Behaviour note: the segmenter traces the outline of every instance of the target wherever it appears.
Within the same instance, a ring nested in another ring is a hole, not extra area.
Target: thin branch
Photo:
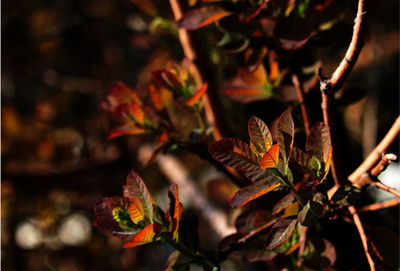
[[[367,157],[363,162],[348,178],[352,183],[356,182],[361,177],[368,171],[372,169],[381,158],[383,154],[397,137],[400,132],[400,117],[398,117],[388,132],[379,144],[375,148]]]
[[[362,223],[356,210],[354,206],[349,206],[348,209],[353,218],[353,220],[356,226],[360,236],[364,250],[366,256],[369,264],[370,268],[371,271],[375,271],[375,265],[372,259],[371,255],[368,250],[368,243],[367,239]]]
[[[393,207],[400,204],[400,199],[396,198],[395,199],[389,200],[382,202],[378,202],[364,206],[356,210],[359,212],[363,212],[380,210],[383,209]]]
[[[195,78],[200,87],[203,81],[207,81],[209,84],[209,88],[204,98],[205,111],[207,120],[210,127],[212,127],[214,139],[218,140],[228,135],[226,124],[223,117],[222,104],[217,90],[215,84],[211,84],[210,79],[207,75],[210,73],[209,68],[201,64],[201,59],[205,56],[200,56],[198,48],[193,44],[195,43],[193,34],[184,29],[179,28],[179,39],[185,55],[194,65],[196,69],[194,73]],[[183,14],[182,6],[179,0],[169,0],[170,5],[175,19],[177,21],[182,18]]]
[[[375,181],[370,184],[380,189],[388,192],[400,198],[400,191],[394,188],[388,186],[379,181]]]
[[[299,77],[298,75],[294,73],[292,76],[292,82],[296,91],[300,105],[304,126],[306,135],[308,136],[310,133],[310,124],[309,120],[306,106],[304,102],[304,89],[302,84],[299,79]]]
[[[334,99],[334,93],[341,87],[354,66],[357,60],[363,46],[363,30],[365,22],[364,18],[365,16],[364,0],[359,0],[357,14],[354,25],[352,39],[345,55],[343,59],[335,71],[329,79],[321,80],[320,87],[322,94],[322,108],[324,121],[330,129],[331,138],[333,153],[332,152],[333,157],[331,165],[333,178],[336,186],[340,185],[344,180],[339,164],[340,158],[338,154],[338,149],[337,138],[334,127],[332,106]]]
[[[390,153],[383,155],[382,159],[379,162],[370,172],[370,174],[374,176],[378,176],[381,172],[385,170],[389,164],[397,159],[397,156],[391,153]]]

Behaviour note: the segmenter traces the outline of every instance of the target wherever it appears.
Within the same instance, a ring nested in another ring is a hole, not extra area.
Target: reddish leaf
[[[329,128],[324,122],[320,122],[311,127],[310,134],[307,139],[306,150],[307,153],[310,157],[315,156],[320,161],[324,163],[324,168],[326,172],[329,167],[331,157],[332,147],[330,137]]]
[[[132,222],[136,224],[144,219],[144,212],[143,207],[140,200],[136,198],[132,198],[130,203],[128,211]]]
[[[289,219],[285,218],[280,220],[274,224],[272,228],[266,245],[266,249],[271,250],[276,248],[280,246],[288,240],[292,234],[297,222],[295,219]]]
[[[126,184],[123,188],[124,197],[133,198],[139,199],[143,207],[144,213],[146,218],[152,223],[153,221],[153,205],[154,201],[145,184],[140,176],[134,171],[130,171],[128,175],[126,180]]]
[[[302,18],[296,17],[295,19],[291,18],[284,18],[278,21],[274,30],[274,36],[280,43],[281,47],[285,50],[295,50],[300,48],[305,45],[310,38],[311,38],[314,33],[314,28],[310,21],[306,18]]]
[[[246,235],[252,231],[264,225],[272,219],[270,212],[269,212],[265,210],[257,210],[255,211],[251,210],[248,212],[243,213],[236,219],[235,224],[235,226],[237,230],[237,232],[241,234]]]
[[[152,103],[155,109],[155,110],[160,111],[164,109],[165,107],[161,97],[161,90],[157,88],[153,85],[152,84],[148,86],[149,91],[149,95]]]
[[[234,208],[239,208],[243,206],[247,203],[273,190],[277,187],[280,186],[279,179],[278,179],[273,175],[272,175],[265,181],[259,182],[249,186],[241,189],[234,195],[230,201],[230,206]]]
[[[148,133],[148,131],[144,129],[139,127],[133,123],[128,123],[124,125],[116,128],[114,129],[113,130],[107,138],[108,139],[113,139],[121,136],[128,135],[134,135]]]
[[[178,22],[178,27],[190,30],[194,30],[205,26],[221,19],[232,14],[221,7],[214,5],[212,6],[206,6],[196,9],[191,10],[184,14],[182,18]]]
[[[251,142],[254,146],[258,153],[263,154],[272,147],[272,137],[270,132],[267,126],[262,120],[258,118],[253,116],[249,121],[248,124],[248,131]]]
[[[251,171],[255,171],[259,169],[259,164],[260,158],[251,151],[250,146],[246,143],[238,139],[232,138],[225,138],[216,142],[209,147],[209,152],[212,157],[218,161],[228,166],[233,167],[244,173]]]
[[[123,248],[127,248],[139,246],[148,243],[152,242],[154,238],[157,233],[161,232],[161,225],[155,224],[149,224],[133,237],[129,242],[124,245],[123,244]]]
[[[263,169],[276,168],[278,164],[279,152],[280,147],[279,146],[278,144],[274,144],[264,155],[260,162],[260,167]]]
[[[269,82],[267,76],[266,72],[263,65],[259,65],[257,69],[253,72],[249,72],[246,68],[240,68],[235,78],[233,79],[224,86],[223,91],[224,93],[234,100],[244,103],[247,103],[255,101],[268,99],[274,95],[272,87]]]
[[[124,241],[128,241],[134,235],[139,231],[134,228],[122,227],[121,223],[116,220],[114,216],[114,209],[120,209],[125,210],[128,214],[128,209],[131,201],[129,198],[117,197],[107,197],[109,198],[104,198],[95,205],[94,211],[96,218],[93,225],[109,233],[114,236],[119,238]]]
[[[280,148],[280,152],[282,157],[285,164],[288,164],[292,149],[294,140],[294,125],[293,120],[291,114],[289,110],[286,110],[280,117],[277,124],[277,130],[278,134],[277,141]]]
[[[183,87],[183,83],[182,81],[176,74],[164,69],[165,70],[160,70],[152,72],[152,81],[174,92],[179,92]]]
[[[170,229],[169,229],[172,234],[173,238],[176,239],[178,238],[178,230],[183,208],[181,202],[180,204],[179,195],[179,189],[177,185],[175,184],[170,184],[168,194],[168,196],[170,200],[170,206],[168,211],[167,212],[167,217],[170,222]]]
[[[205,82],[200,89],[190,98],[184,103],[188,106],[192,106],[199,102],[202,97],[203,97],[207,90],[208,86],[207,82],[206,84]]]
[[[293,193],[289,193],[280,200],[273,206],[272,213],[274,215],[278,214],[280,212],[287,207],[293,202],[295,198]]]

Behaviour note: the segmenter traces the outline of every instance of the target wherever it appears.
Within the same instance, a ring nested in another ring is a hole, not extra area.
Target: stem
[[[360,212],[373,211],[380,210],[385,208],[389,208],[397,205],[400,204],[400,199],[394,198],[396,199],[389,200],[382,202],[372,203],[374,204],[367,205],[358,209],[357,211]]]
[[[307,109],[304,102],[304,89],[302,84],[299,79],[299,77],[295,72],[292,76],[292,82],[296,91],[300,105],[304,126],[305,132],[307,136],[310,134],[310,124],[308,116]]]
[[[190,250],[186,247],[168,238],[165,238],[164,241],[186,256],[191,259],[196,263],[204,267],[204,270],[218,270],[221,268],[220,267],[209,260],[201,252],[197,251],[194,251],[196,252]]]
[[[344,57],[330,79],[324,80],[321,81],[320,86],[322,97],[322,106],[324,121],[329,128],[332,146],[332,163],[331,161],[332,175],[336,186],[340,185],[345,181],[339,164],[340,158],[338,154],[338,143],[336,133],[334,128],[333,109],[334,93],[341,88],[354,66],[357,60],[363,46],[363,36],[365,20],[364,21],[365,13],[364,0],[358,0],[358,8],[353,31],[352,39]]]
[[[375,181],[370,184],[380,189],[388,192],[400,198],[400,191],[394,188],[388,186],[384,184],[379,181]]]
[[[368,250],[368,243],[367,239],[362,223],[356,210],[354,206],[349,206],[348,209],[353,218],[353,220],[356,226],[360,236],[364,250],[366,256],[369,264],[370,268],[371,271],[375,271],[375,265],[370,254]]]
[[[275,168],[271,169],[271,172],[282,180],[291,190],[291,191],[294,195],[296,199],[302,207],[304,207],[304,203],[301,197],[298,193],[296,189],[295,189],[293,185],[287,178],[287,177],[282,174]]]

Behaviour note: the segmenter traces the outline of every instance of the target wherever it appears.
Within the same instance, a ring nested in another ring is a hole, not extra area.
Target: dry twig
[[[292,76],[292,82],[296,91],[300,105],[304,126],[306,135],[308,136],[310,133],[310,125],[308,116],[307,109],[304,102],[304,89],[302,83],[300,82],[299,77],[298,75],[294,73]]]
[[[360,212],[374,211],[392,207],[397,205],[400,204],[400,199],[395,198],[395,199],[388,200],[383,202],[378,202],[371,204],[365,206],[358,209],[357,211]]]

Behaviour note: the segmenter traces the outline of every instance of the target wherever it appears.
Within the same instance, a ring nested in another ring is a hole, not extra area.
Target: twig
[[[388,192],[400,198],[400,191],[394,188],[388,186],[379,181],[375,181],[370,184],[380,189]]]
[[[343,59],[335,71],[329,79],[321,80],[320,85],[322,96],[322,106],[324,122],[329,126],[332,145],[332,155],[333,157],[331,165],[333,178],[337,187],[344,182],[344,179],[339,164],[340,158],[338,154],[338,146],[336,133],[334,127],[332,104],[334,100],[334,93],[341,87],[354,66],[362,49],[363,43],[363,30],[365,22],[364,17],[365,13],[364,4],[364,0],[359,0],[357,14],[354,25],[352,39]]]
[[[363,212],[380,210],[385,208],[389,208],[397,205],[400,204],[400,199],[396,198],[395,199],[389,200],[383,202],[379,202],[367,205],[356,210],[359,212]]]
[[[307,110],[306,106],[304,102],[304,89],[302,84],[299,79],[299,77],[295,72],[292,76],[292,82],[296,91],[300,105],[304,126],[306,135],[308,136],[310,133],[310,124],[307,112]]]
[[[358,214],[354,206],[349,206],[348,209],[353,218],[353,220],[356,226],[360,236],[364,250],[366,256],[369,264],[370,268],[371,271],[375,271],[375,265],[372,259],[371,255],[368,250],[368,243],[367,238],[365,234],[363,226]]]
[[[205,75],[209,74],[209,69],[203,65],[201,65],[201,58],[197,49],[194,45],[194,39],[193,34],[184,29],[179,28],[179,39],[185,55],[194,65],[196,69],[194,73],[195,78],[200,87],[203,81],[209,82],[209,88],[204,98],[205,111],[207,120],[210,127],[212,127],[214,139],[217,140],[228,136],[227,128],[223,117],[222,104],[218,93],[215,84],[211,84],[210,79]],[[183,14],[182,6],[178,0],[169,0],[170,4],[175,20],[177,21],[182,18]]]
[[[368,171],[372,169],[381,158],[383,154],[395,139],[400,132],[400,117],[398,117],[388,132],[382,140],[377,146],[367,157],[363,162],[348,178],[352,183],[356,182],[361,177]]]

